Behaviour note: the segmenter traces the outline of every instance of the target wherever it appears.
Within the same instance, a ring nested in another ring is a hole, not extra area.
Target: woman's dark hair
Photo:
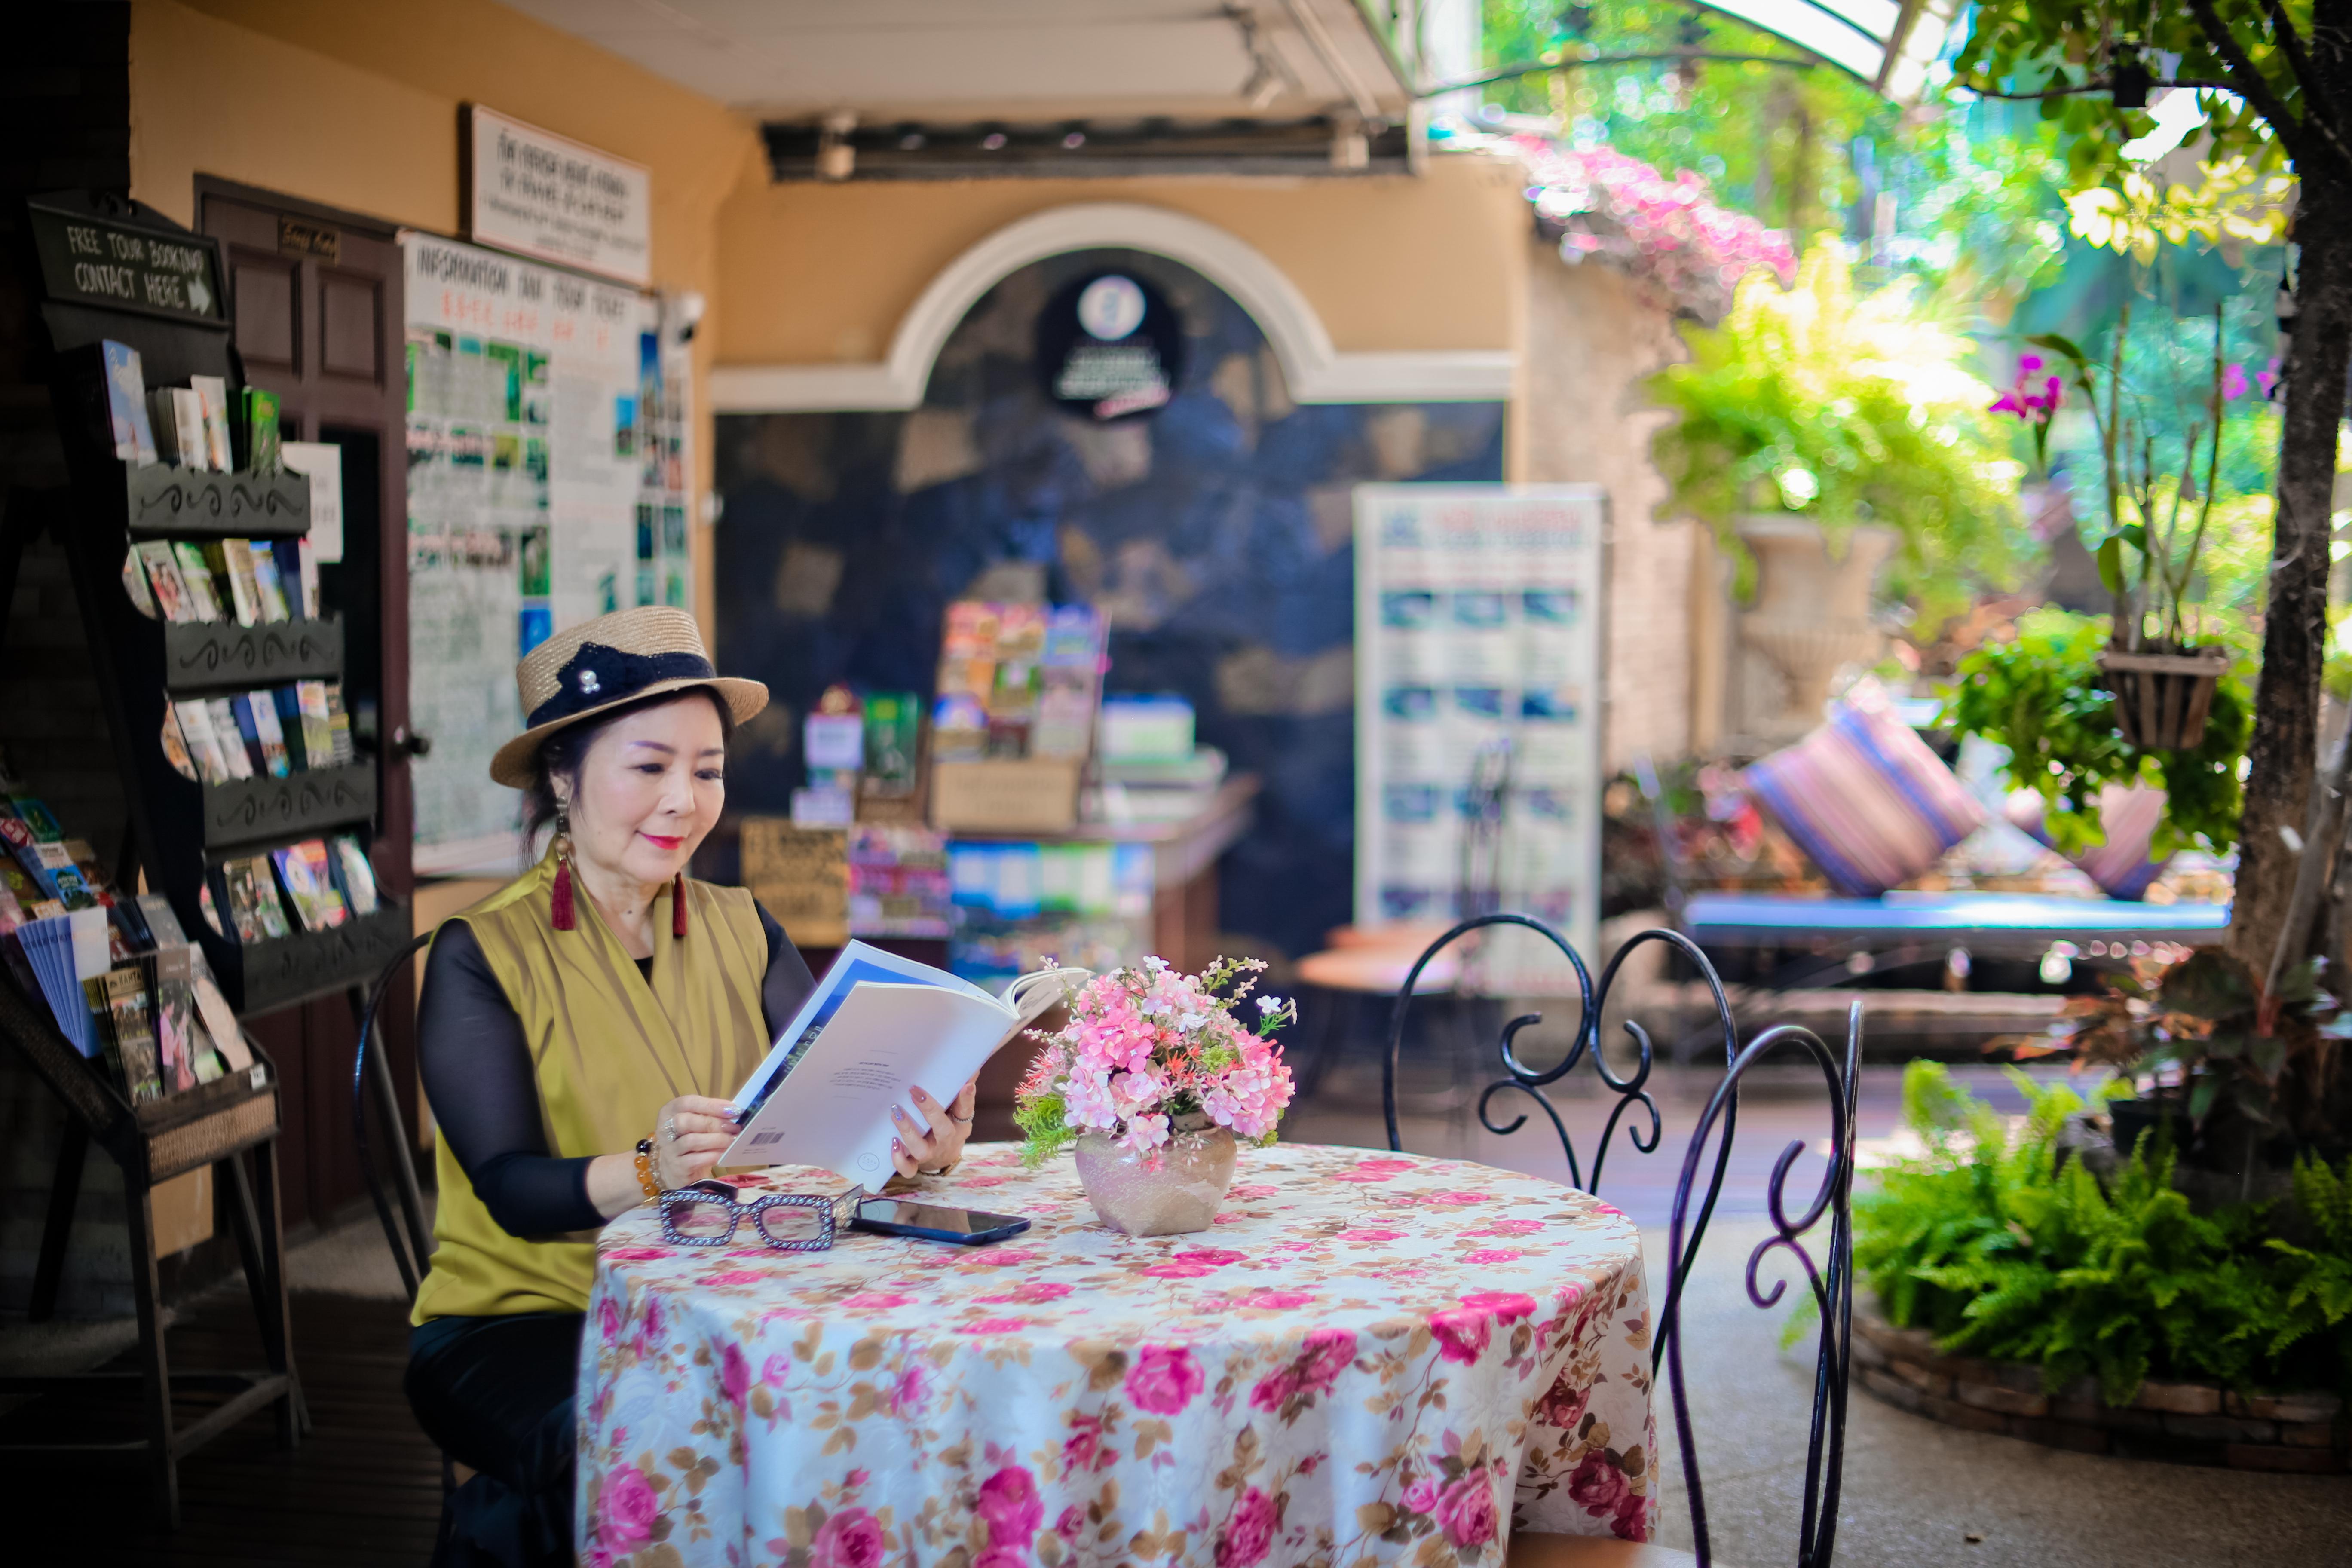
[[[696,687],[657,693],[614,706],[551,734],[541,745],[534,763],[531,781],[526,791],[525,837],[530,838],[557,819],[559,808],[552,781],[561,776],[575,783],[580,765],[599,732],[625,717],[698,695],[709,700],[719,718],[723,744],[730,739],[736,722],[730,707],[717,689],[708,687]]]

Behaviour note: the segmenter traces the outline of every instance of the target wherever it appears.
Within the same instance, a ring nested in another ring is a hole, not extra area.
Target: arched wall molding
[[[996,230],[938,274],[900,323],[883,363],[839,365],[719,365],[710,372],[711,401],[718,413],[908,410],[919,406],[933,363],[953,331],[981,297],[1013,270],[1053,256],[1091,248],[1128,248],[1160,255],[1192,268],[1227,291],[1264,331],[1285,374],[1293,401],[1303,404],[1504,401],[1509,397],[1517,357],[1508,351],[1339,353],[1310,303],[1285,274],[1250,244],[1223,229],[1175,211],[1136,204],[1088,203],[1047,209]]]

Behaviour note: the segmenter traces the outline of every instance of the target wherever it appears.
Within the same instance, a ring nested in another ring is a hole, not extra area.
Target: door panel
[[[236,347],[247,363],[248,373],[259,366],[291,370],[298,362],[300,338],[296,269],[274,258],[261,259],[234,249],[231,254]]]
[[[407,734],[407,648],[404,462],[383,459],[405,452],[401,257],[391,226],[199,176],[196,184],[197,227],[226,242],[237,314],[236,338],[250,384],[278,394],[287,438],[326,441],[341,448],[345,515],[345,559],[320,566],[323,607],[343,617],[346,637],[345,691],[356,743],[379,769],[379,823],[370,853],[385,892],[411,898],[412,800],[405,752],[388,741]],[[324,1221],[365,1197],[352,1140],[352,1068],[357,1031],[348,1000],[331,996],[254,1021],[254,1034],[277,1056],[283,1076],[283,1185],[289,1222]],[[413,987],[398,984],[381,1015],[394,1085],[415,1085]],[[414,1128],[415,1106],[402,1107]]]
[[[358,378],[373,384],[379,383],[382,365],[383,289],[379,280],[336,271],[321,273],[321,369],[329,375]]]

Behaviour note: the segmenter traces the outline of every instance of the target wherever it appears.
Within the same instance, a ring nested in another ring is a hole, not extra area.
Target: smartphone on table
[[[974,1247],[1002,1240],[1030,1229],[1031,1221],[1019,1216],[919,1203],[898,1198],[880,1197],[862,1201],[852,1222],[852,1228],[873,1233]]]

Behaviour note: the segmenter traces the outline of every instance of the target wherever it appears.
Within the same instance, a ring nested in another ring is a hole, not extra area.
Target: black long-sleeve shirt
[[[533,1065],[520,1022],[469,927],[455,921],[442,931],[430,950],[420,1003],[417,1035],[421,1077],[439,1130],[493,1219],[511,1235],[530,1237],[600,1228],[605,1220],[587,1195],[589,1157],[562,1158],[549,1152]],[[763,908],[759,910],[770,952],[762,987],[762,1008],[770,1037],[778,1033],[814,986],[806,964],[778,922]]]

